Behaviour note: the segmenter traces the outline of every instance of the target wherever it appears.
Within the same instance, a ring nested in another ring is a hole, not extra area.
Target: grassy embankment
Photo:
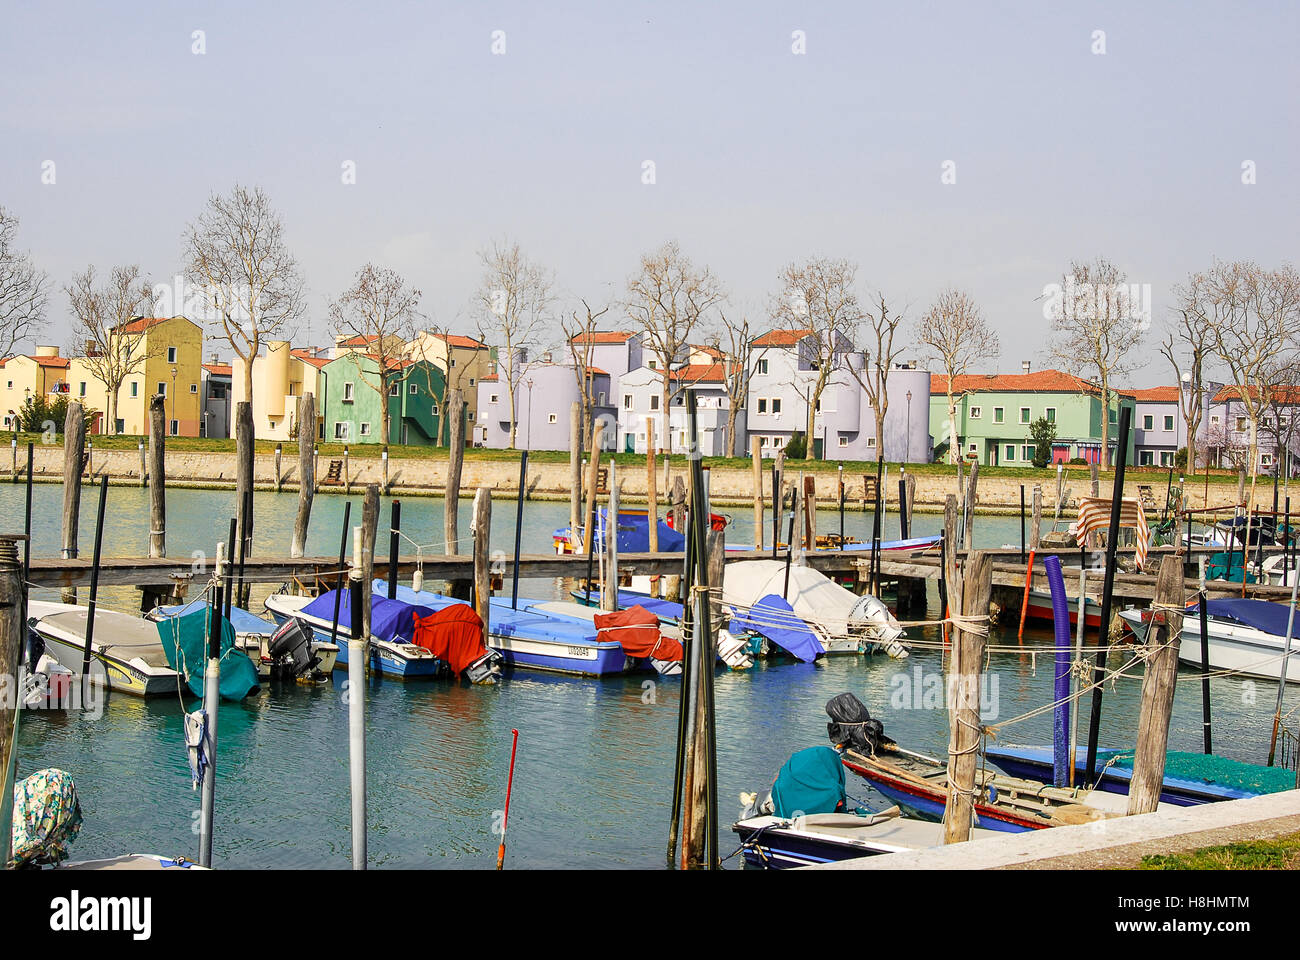
[[[1139,869],[1152,870],[1289,870],[1300,869],[1300,833],[1271,839],[1241,842],[1209,847],[1178,854],[1146,856],[1139,864]]]

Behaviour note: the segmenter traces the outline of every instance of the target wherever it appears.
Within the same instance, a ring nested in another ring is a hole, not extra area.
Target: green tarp
[[[193,693],[202,698],[204,690],[204,672],[208,639],[209,607],[204,606],[182,616],[167,618],[157,624],[158,634],[170,667],[180,673]],[[244,652],[236,647],[234,627],[222,616],[220,626],[221,632],[219,678],[219,692],[223,699],[240,700],[259,689],[257,666]]]
[[[1174,778],[1211,783],[1260,794],[1286,791],[1297,788],[1297,771],[1290,769],[1248,763],[1216,755],[1190,752],[1168,751],[1164,773],[1165,778]],[[1101,763],[1131,770],[1134,762],[1134,752],[1097,751]]]

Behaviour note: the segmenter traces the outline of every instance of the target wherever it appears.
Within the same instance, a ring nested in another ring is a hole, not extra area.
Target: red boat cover
[[[665,661],[681,661],[683,656],[681,644],[677,640],[660,635],[658,616],[638,605],[627,610],[596,614],[594,618],[598,642],[617,641],[622,645],[627,655],[633,657],[650,657]]]
[[[467,666],[487,653],[482,641],[482,620],[469,604],[456,603],[423,617],[416,615],[413,643],[432,652],[435,656],[447,663],[458,677]]]

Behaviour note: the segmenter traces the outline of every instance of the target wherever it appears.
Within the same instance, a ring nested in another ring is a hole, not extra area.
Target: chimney
[[[1030,373],[1031,367],[1031,362],[1027,360],[1022,362],[1022,374],[1027,375]]]

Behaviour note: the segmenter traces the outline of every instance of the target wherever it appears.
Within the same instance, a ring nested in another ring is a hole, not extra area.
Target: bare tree
[[[642,256],[639,273],[629,279],[625,307],[645,337],[644,342],[655,356],[662,379],[662,409],[667,423],[672,400],[683,387],[671,375],[671,368],[709,313],[723,300],[724,294],[720,283],[706,266],[697,267],[680,249],[676,241],[670,241],[661,247]],[[665,428],[662,449],[672,454],[671,431]]]
[[[1199,433],[1205,410],[1205,366],[1211,350],[1210,330],[1203,313],[1197,305],[1195,278],[1190,285],[1173,288],[1179,303],[1176,309],[1177,319],[1172,322],[1160,347],[1161,352],[1171,365],[1180,394],[1179,409],[1186,429],[1188,462],[1186,468],[1188,475],[1194,476],[1196,472],[1197,446],[1195,440]]]
[[[356,348],[349,355],[362,381],[377,393],[380,399],[383,443],[387,445],[391,438],[390,392],[396,384],[398,391],[415,368],[414,358],[409,357],[408,345],[415,337],[420,319],[418,307],[422,292],[412,287],[395,271],[368,263],[357,272],[353,285],[331,304],[329,312],[331,325],[337,337],[355,342]],[[363,356],[375,360],[377,369],[374,378],[368,375],[362,360]]]
[[[581,441],[584,449],[590,449],[594,414],[594,406],[592,364],[598,320],[612,308],[608,303],[597,311],[584,299],[580,299],[584,309],[584,315],[575,310],[570,311],[568,318],[561,318],[561,326],[571,360],[579,397],[580,411],[580,422],[583,434]]]
[[[788,264],[780,274],[781,289],[771,300],[771,315],[776,327],[807,334],[799,342],[798,348],[815,373],[806,392],[806,458],[811,459],[815,451],[814,436],[816,415],[822,394],[838,370],[847,364],[848,353],[865,313],[860,306],[854,289],[857,267],[848,260],[814,256],[803,262]]]
[[[0,206],[0,358],[9,356],[17,344],[31,337],[43,327],[45,308],[48,300],[49,282],[46,274],[34,266],[29,254],[17,251],[16,243],[19,220]]]
[[[1208,270],[1194,275],[1189,282],[1185,303],[1207,327],[1215,354],[1222,361],[1232,379],[1248,422],[1247,465],[1253,479],[1257,470],[1260,415],[1268,402],[1270,382],[1275,370],[1295,358],[1295,339],[1300,329],[1300,275],[1288,264],[1270,271],[1250,261],[1217,262]]]
[[[847,369],[865,393],[873,409],[878,457],[884,458],[884,423],[889,404],[888,391],[888,374],[898,356],[902,351],[902,345],[895,347],[895,337],[905,318],[905,312],[895,312],[891,309],[883,292],[877,291],[872,307],[866,310],[860,341],[870,344],[864,352],[864,361],[861,368],[848,364]]]
[[[187,228],[186,249],[189,279],[203,287],[204,298],[220,324],[221,334],[245,365],[245,400],[253,402],[253,362],[263,342],[281,331],[288,331],[303,311],[303,285],[296,262],[286,247],[281,219],[259,186],[251,191],[237,184],[228,196],[212,195],[201,215]]]
[[[547,312],[553,301],[553,280],[549,272],[527,258],[516,243],[493,243],[492,249],[479,252],[484,273],[477,297],[481,310],[480,336],[485,339],[491,333],[504,339],[504,356],[500,366],[504,370],[510,409],[510,450],[515,448],[518,425],[516,413],[516,393],[526,350],[532,347],[549,322]]]
[[[145,309],[152,309],[153,301],[149,280],[142,278],[139,265],[115,266],[104,286],[97,286],[95,268],[91,264],[82,274],[74,274],[72,283],[65,288],[75,318],[76,353],[83,353],[82,362],[92,375],[106,390],[105,433],[116,433],[116,416],[119,391],[127,378],[143,370],[150,357],[159,353],[159,347],[150,348],[146,330],[142,324],[132,324],[132,320],[143,316]]]
[[[1101,468],[1109,468],[1109,413],[1113,392],[1110,386],[1113,379],[1132,370],[1135,364],[1134,349],[1140,342],[1148,323],[1142,310],[1141,299],[1127,283],[1125,274],[1103,257],[1089,263],[1073,262],[1047,307],[1054,336],[1049,354],[1069,370],[1096,382],[1101,391]]]
[[[1295,414],[1300,402],[1300,367],[1292,357],[1275,364],[1267,375],[1266,404],[1261,433],[1270,444],[1274,465],[1279,477],[1285,476],[1282,471],[1287,469],[1296,446],[1297,426]]]
[[[957,426],[955,395],[955,379],[964,375],[979,361],[995,359],[1000,355],[1000,339],[986,321],[973,299],[963,291],[951,289],[943,291],[918,322],[916,336],[941,366],[944,374],[947,402],[949,434],[949,461],[955,464],[961,452]]]
[[[748,317],[743,312],[736,321],[731,321],[720,311],[721,334],[713,334],[708,345],[719,351],[724,385],[728,397],[727,448],[729,457],[736,457],[736,422],[740,413],[746,406],[748,400],[750,373],[750,365],[753,349]]]

